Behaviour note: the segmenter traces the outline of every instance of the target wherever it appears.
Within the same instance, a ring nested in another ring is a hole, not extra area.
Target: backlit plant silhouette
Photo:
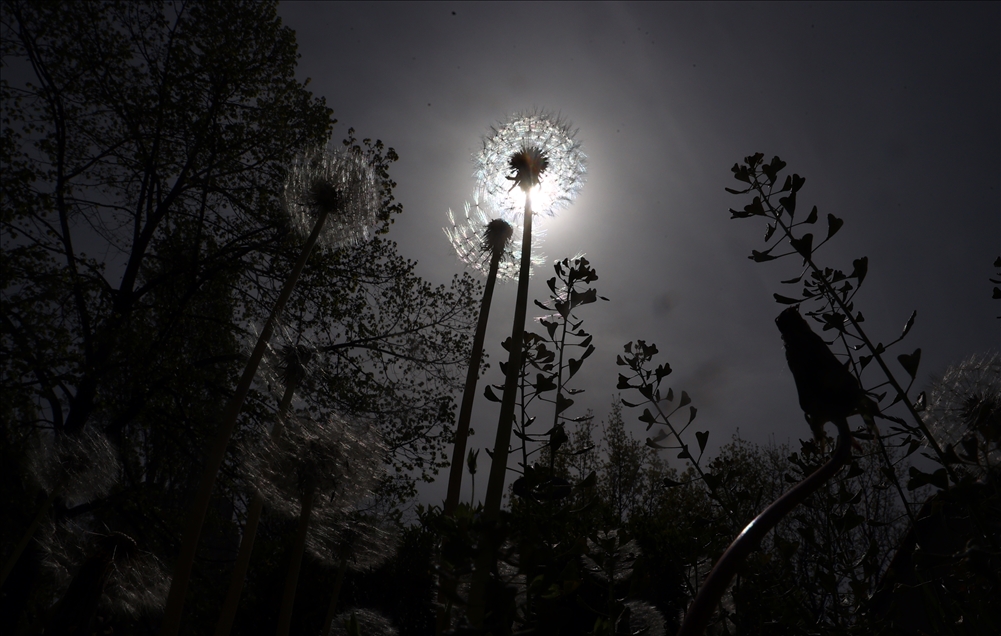
[[[384,448],[375,431],[368,424],[351,422],[341,417],[331,416],[320,422],[305,418],[297,418],[287,424],[282,439],[269,441],[247,448],[248,460],[245,470],[267,505],[281,515],[299,519],[292,550],[279,619],[278,634],[288,634],[301,563],[311,523],[335,520],[350,513],[359,502],[371,496],[383,475]]]
[[[162,633],[168,635],[178,633],[185,595],[196,550],[215,481],[240,412],[274,329],[276,319],[282,312],[297,282],[313,248],[322,237],[324,246],[334,248],[365,238],[384,212],[385,194],[380,178],[359,147],[355,146],[343,149],[314,148],[299,156],[289,168],[285,187],[284,200],[292,225],[302,232],[309,231],[295,265],[289,274],[262,330],[233,396],[228,404],[206,463],[193,506],[189,514],[169,596]]]
[[[476,160],[477,190],[484,201],[516,222],[520,220],[523,228],[522,253],[511,342],[504,389],[484,507],[486,523],[492,523],[500,512],[515,405],[518,377],[521,366],[521,348],[526,314],[531,258],[533,212],[552,214],[571,203],[582,187],[585,170],[585,157],[570,125],[558,117],[545,113],[516,115],[488,135]],[[469,614],[475,626],[483,619],[483,598],[486,572],[482,566],[478,571],[472,588]]]

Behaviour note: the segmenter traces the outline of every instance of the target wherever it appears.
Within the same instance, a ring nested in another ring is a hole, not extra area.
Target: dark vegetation
[[[332,111],[295,79],[295,35],[279,23],[273,3],[255,1],[54,3],[5,0],[0,14],[2,225],[0,356],[0,560],[4,564],[0,628],[6,634],[156,634],[182,526],[210,441],[253,341],[301,244],[280,205],[286,166],[300,149],[329,139]],[[537,332],[526,331],[518,386],[509,509],[487,529],[474,503],[462,502],[450,517],[436,507],[421,508],[418,522],[402,528],[399,504],[413,497],[413,478],[432,479],[444,465],[482,288],[466,274],[439,288],[421,279],[382,235],[354,246],[313,251],[272,348],[309,347],[311,371],[300,378],[290,412],[320,421],[336,412],[374,425],[381,434],[388,475],[361,512],[398,528],[395,549],[382,564],[346,570],[306,554],[290,632],[319,633],[335,587],[339,609],[372,608],[392,620],[401,635],[435,633],[439,580],[451,581],[443,602],[453,631],[477,633],[463,618],[471,566],[486,548],[492,564],[485,627],[493,634],[671,634],[718,556],[763,508],[826,461],[833,444],[821,421],[798,447],[759,447],[736,438],[705,458],[710,430],[698,430],[692,397],[669,384],[671,369],[651,342],[632,341],[618,354],[620,393],[603,422],[574,408],[573,378],[600,341],[585,330],[582,313],[597,300],[597,270],[583,257],[557,263]],[[732,217],[765,220],[767,246],[750,254],[755,263],[785,258],[793,270],[779,304],[797,306],[869,395],[872,423],[853,422],[853,457],[849,466],[786,517],[745,561],[713,616],[712,634],[991,634],[1001,632],[1001,493],[1001,360],[977,355],[957,364],[929,394],[911,395],[921,349],[900,349],[916,317],[887,345],[868,332],[855,298],[869,267],[864,255],[842,269],[820,263],[818,251],[845,223],[799,202],[805,179],[758,153],[732,168],[741,202]],[[243,410],[214,491],[185,607],[182,633],[211,633],[215,628],[254,489],[242,468],[246,448],[263,439],[279,417],[280,373],[261,374]],[[265,509],[232,633],[272,633],[277,624],[296,519]],[[343,143],[374,166],[383,194],[381,235],[401,208],[393,200],[389,167],[397,155],[378,141],[351,139]],[[636,416],[650,436],[636,441],[624,423]],[[499,402],[496,384],[484,396]]]

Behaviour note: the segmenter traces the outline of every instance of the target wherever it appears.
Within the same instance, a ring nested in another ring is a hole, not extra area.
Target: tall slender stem
[[[291,552],[291,560],[287,576],[280,613],[278,628],[276,632],[277,636],[287,636],[289,633],[296,591],[311,513],[316,497],[316,490],[315,486],[310,486],[302,500],[302,507],[294,545]]]
[[[339,565],[334,587],[326,616],[321,627],[321,636],[328,636],[331,630],[333,620],[336,614],[336,609],[347,569],[347,556],[341,558],[341,561]]]
[[[519,280],[505,383],[483,513],[484,531],[482,535],[470,592],[468,616],[474,626],[480,626],[485,616],[485,598],[486,586],[492,565],[493,547],[488,539],[492,526],[499,516],[502,499],[512,427],[514,422],[515,401],[521,366],[530,271],[531,267],[531,246],[532,214],[530,194],[526,189],[526,199],[524,213],[524,225]]]
[[[488,318],[500,260],[502,253],[496,249],[491,256],[490,266],[483,296],[469,364],[455,437],[455,441],[450,469],[447,494],[444,506],[444,515],[451,516],[458,504],[472,408],[474,402]]]
[[[222,423],[211,448],[193,505],[188,515],[180,551],[172,579],[160,632],[161,636],[175,636],[179,633],[185,598],[195,555],[217,475],[225,457],[225,452],[233,432],[240,412],[273,331],[276,318],[282,311],[296,285],[310,253],[315,245],[329,212],[321,208],[312,231],[303,247],[300,257],[287,279],[259,337],[234,394],[226,408]]]
[[[263,509],[263,498],[259,492],[255,491],[247,516],[236,562],[232,573],[229,587],[215,632],[215,636],[228,636],[232,629],[249,565],[257,530]],[[278,417],[270,436],[271,442],[276,443],[280,440],[284,427],[284,420],[289,410],[299,380],[295,377],[290,377],[278,410]]]

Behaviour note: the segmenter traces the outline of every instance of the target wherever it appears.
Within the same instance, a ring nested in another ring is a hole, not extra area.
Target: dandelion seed
[[[576,132],[562,117],[544,112],[517,114],[491,132],[484,140],[482,150],[475,155],[475,176],[481,198],[511,221],[517,221],[523,213],[526,192],[530,192],[533,212],[548,216],[568,206],[579,193],[583,185],[586,168],[586,158],[576,137]]]

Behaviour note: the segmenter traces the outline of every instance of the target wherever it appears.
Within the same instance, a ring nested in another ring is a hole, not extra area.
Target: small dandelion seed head
[[[42,550],[44,570],[52,583],[52,588],[58,598],[63,595],[81,566],[87,562],[107,564],[107,578],[102,589],[100,605],[117,615],[127,615],[135,617],[159,611],[165,604],[171,581],[162,562],[153,554],[141,549],[133,538],[123,533],[91,530],[94,521],[88,515],[74,519],[48,524],[39,537],[39,544]]]
[[[389,619],[376,611],[365,609],[352,609],[337,615],[332,621],[329,632],[330,636],[347,636],[353,632],[349,632],[348,627],[353,617],[358,627],[358,632],[367,636],[397,636],[398,632]]]
[[[245,478],[256,487],[269,507],[286,516],[297,517],[301,511],[301,501],[305,495],[315,491],[314,514],[321,514],[322,509],[347,510],[373,493],[384,473],[383,462],[386,451],[377,432],[366,423],[352,421],[340,416],[331,414],[321,421],[302,417],[290,418],[280,439],[246,444],[243,470]]]
[[[61,498],[71,507],[103,496],[117,483],[120,470],[117,451],[105,435],[94,427],[89,426],[79,433],[71,434],[66,433],[39,438],[28,459],[29,470],[39,485],[47,491],[59,490]]]
[[[363,154],[352,149],[327,146],[309,149],[298,156],[290,164],[285,184],[283,202],[295,232],[304,237],[310,234],[319,213],[328,213],[318,242],[326,247],[334,248],[366,240],[383,213],[379,179],[375,171]]]
[[[396,527],[380,515],[357,510],[337,510],[326,507],[319,512],[309,527],[305,547],[316,559],[329,566],[338,567],[343,558],[349,570],[357,572],[374,569],[389,560],[395,554],[399,541],[399,533]]]
[[[666,620],[657,608],[643,601],[633,600],[625,602],[625,606],[629,609],[629,634],[641,634],[645,636],[666,636]]]
[[[928,428],[941,446],[953,445],[969,459],[963,463],[979,475],[1001,466],[1001,448],[996,441],[1001,435],[1001,356],[997,352],[970,356],[957,365],[951,366],[928,392],[928,405],[922,416]]]
[[[451,209],[447,211],[450,224],[442,229],[455,250],[458,257],[465,265],[484,277],[488,275],[493,250],[502,249],[497,275],[499,280],[516,280],[519,273],[522,245],[523,229],[520,225],[514,225],[482,204],[475,197],[472,206],[468,201],[464,205],[464,218],[457,218]],[[543,229],[537,228],[533,231],[531,259],[533,269],[546,263],[546,256],[540,252],[545,233]],[[502,240],[506,234],[508,240]]]
[[[518,113],[492,131],[484,140],[482,149],[474,156],[477,190],[482,199],[498,210],[506,219],[517,222],[523,213],[526,193],[530,192],[533,213],[550,216],[569,205],[582,189],[586,171],[586,158],[576,137],[576,132],[569,123],[559,116],[544,112]]]

